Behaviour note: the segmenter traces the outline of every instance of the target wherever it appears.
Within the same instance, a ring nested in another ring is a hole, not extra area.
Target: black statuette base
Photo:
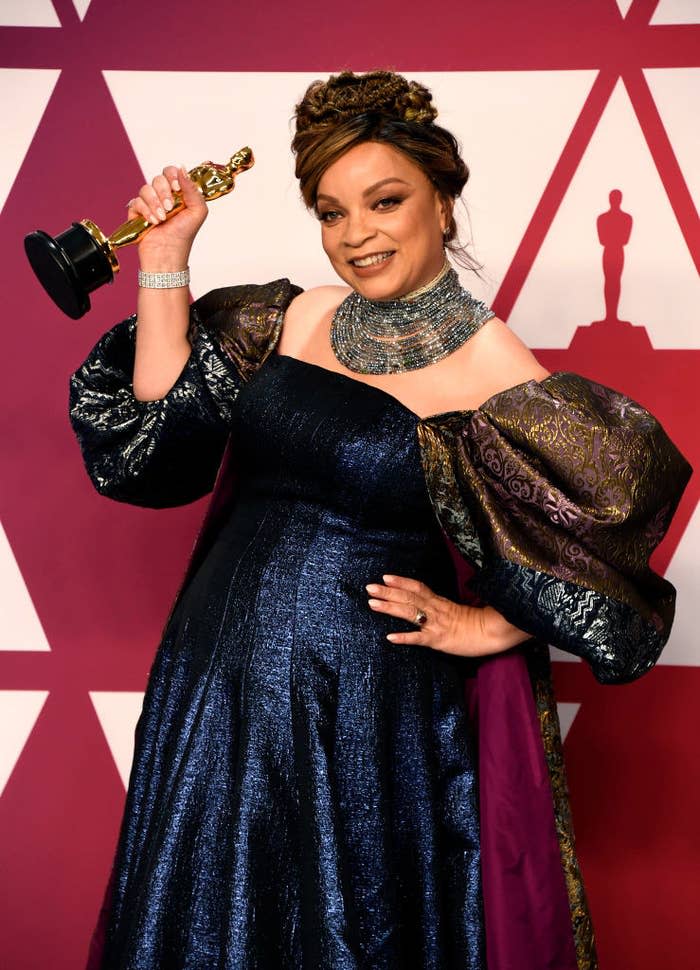
[[[80,319],[91,307],[88,294],[100,286],[113,280],[113,270],[107,255],[85,226],[79,223],[73,223],[70,228],[53,238],[41,230],[37,230],[27,235],[24,240],[25,250],[31,265],[38,279],[55,304],[72,319]]]

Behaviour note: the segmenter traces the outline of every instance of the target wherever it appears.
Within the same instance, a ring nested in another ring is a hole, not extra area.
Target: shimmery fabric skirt
[[[427,497],[415,432],[417,417],[387,393],[290,357],[273,354],[239,396],[233,431],[241,470],[229,516],[171,616],[149,676],[115,863],[115,879],[102,964],[104,970],[281,970],[405,970],[469,970],[485,966],[474,743],[469,732],[464,694],[465,660],[423,646],[390,644],[386,632],[416,630],[412,623],[370,610],[364,585],[390,573],[418,578],[442,595],[457,599],[453,566]]]

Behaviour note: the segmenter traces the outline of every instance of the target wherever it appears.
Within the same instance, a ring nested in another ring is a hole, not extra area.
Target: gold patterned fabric
[[[210,291],[192,304],[188,338],[194,346],[202,330],[214,337],[234,367],[241,380],[247,382],[272,351],[278,340],[286,308],[294,297],[302,291],[301,287],[292,284],[286,279],[280,279],[267,284],[259,285],[254,284],[224,287]]]
[[[556,372],[540,382],[530,380],[495,395],[476,410],[451,413],[422,421],[419,428],[426,478],[438,519],[461,553],[479,568],[473,589],[515,625],[538,638],[587,659],[600,682],[626,682],[640,676],[654,664],[668,638],[676,601],[673,585],[649,569],[648,558],[665,533],[693,469],[647,410],[624,394],[570,372]]]
[[[529,643],[526,659],[531,680],[552,794],[555,826],[568,897],[578,970],[598,970],[598,960],[592,921],[576,850],[575,836],[571,811],[558,712],[551,676],[551,664],[547,646],[534,640]]]

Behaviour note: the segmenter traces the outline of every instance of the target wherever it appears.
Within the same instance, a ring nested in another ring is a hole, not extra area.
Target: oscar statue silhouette
[[[603,247],[603,255],[602,260],[604,280],[605,322],[631,323],[619,320],[618,313],[622,272],[624,265],[624,247],[630,239],[633,221],[632,216],[621,209],[622,193],[619,189],[613,189],[609,194],[610,209],[599,215],[596,222],[599,241]]]
[[[654,349],[644,326],[620,319],[618,314],[625,257],[624,250],[631,236],[634,217],[621,209],[622,193],[617,187],[609,192],[609,209],[596,217],[597,238],[602,246],[603,292],[605,315],[603,319],[578,326],[565,353],[574,357],[578,369],[583,373],[590,372],[611,386],[615,386],[616,370],[621,359],[641,372],[653,365]],[[555,352],[551,360],[547,359],[547,366],[561,367]]]

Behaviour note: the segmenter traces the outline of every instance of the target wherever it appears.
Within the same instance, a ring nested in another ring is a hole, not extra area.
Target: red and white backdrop
[[[121,278],[93,295],[93,310],[77,324],[56,311],[31,274],[21,246],[24,234],[38,227],[55,234],[86,215],[109,232],[124,218],[124,202],[167,163],[223,160],[248,143],[258,159],[230,196],[215,203],[192,256],[193,296],[222,284],[288,277],[305,287],[335,280],[318,241],[318,226],[299,201],[289,146],[293,105],[310,80],[344,68],[390,67],[431,86],[443,123],[458,135],[472,172],[461,223],[484,267],[483,280],[463,278],[533,348],[546,368],[573,370],[622,390],[652,410],[696,469],[700,466],[700,310],[698,217],[693,201],[700,187],[700,0],[527,0],[420,4],[412,0],[362,0],[336,12],[321,0],[238,5],[212,0],[197,9],[181,0],[3,0],[0,4],[0,189],[3,290],[2,525],[0,532],[0,965],[8,970],[71,970],[82,965],[114,850],[132,755],[133,731],[153,654],[207,501],[162,512],[124,506],[98,496],[87,479],[67,418],[68,377],[102,333],[134,310],[136,253],[123,251]],[[700,523],[697,474],[652,565],[678,588],[677,622],[659,665],[639,682],[621,687],[600,687],[585,665],[557,653],[555,671],[579,849],[605,970],[698,967],[700,647],[697,635]],[[618,309],[604,301],[603,252],[622,286]],[[608,201],[612,189],[620,191],[622,217]]]

